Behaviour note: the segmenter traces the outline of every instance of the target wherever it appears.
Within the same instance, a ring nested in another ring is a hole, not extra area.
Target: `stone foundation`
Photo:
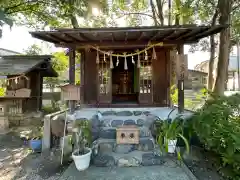
[[[152,135],[152,130],[151,128],[155,120],[159,119],[148,111],[106,111],[102,112],[98,112],[98,115],[94,115],[91,119],[92,125],[92,132],[94,141],[93,145],[92,164],[103,167],[106,166],[114,166],[114,165],[122,167],[143,166],[160,165],[164,163],[163,158],[157,153],[155,153],[155,141]],[[139,140],[139,144],[116,144],[116,128],[125,125],[135,125],[139,127],[140,132]],[[86,118],[79,113],[77,119]]]

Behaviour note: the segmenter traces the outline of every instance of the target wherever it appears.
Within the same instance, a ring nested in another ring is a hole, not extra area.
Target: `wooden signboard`
[[[66,100],[80,100],[80,86],[76,85],[69,84],[62,86],[61,87],[61,99],[65,101]]]
[[[26,98],[30,97],[31,93],[31,89],[25,88],[20,88],[22,89],[14,90],[7,90],[6,93],[5,97],[14,97],[12,98],[17,97]]]
[[[177,57],[176,60],[177,76],[179,80],[184,80],[184,78],[188,76],[188,62],[187,55],[179,54],[175,57]]]

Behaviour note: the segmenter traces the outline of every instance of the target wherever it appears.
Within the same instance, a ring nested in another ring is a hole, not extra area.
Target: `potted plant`
[[[89,146],[91,142],[91,130],[90,121],[89,121],[85,119],[77,119],[79,120],[75,120],[73,127],[73,132],[72,141],[74,145],[74,149],[72,155],[76,168],[80,171],[86,170],[89,166],[92,152],[91,148],[89,148]]]
[[[157,141],[162,151],[165,149],[166,152],[171,153],[175,153],[176,149],[177,139],[180,138],[184,141],[186,148],[187,154],[189,151],[189,144],[187,140],[183,135],[183,121],[181,118],[177,117],[177,118],[173,120],[167,119],[169,120],[162,121],[161,126],[158,130],[158,136]],[[178,156],[180,156],[180,152],[176,152],[178,153]]]
[[[42,132],[42,128],[40,126],[39,128],[33,129],[27,138],[29,143],[29,147],[35,152],[41,152],[42,144],[42,136],[43,136]]]

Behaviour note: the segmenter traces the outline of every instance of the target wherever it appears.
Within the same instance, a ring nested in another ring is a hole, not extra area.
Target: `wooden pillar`
[[[74,86],[75,82],[75,59],[76,53],[75,55],[75,50],[74,48],[70,48],[69,51],[69,84],[73,84]],[[73,112],[75,107],[75,103],[74,101],[70,101],[69,104],[70,112]]]
[[[80,90],[81,88],[80,93],[80,101],[82,107],[84,103],[85,103],[84,98],[84,82],[85,76],[84,78],[85,63],[85,51],[82,50],[80,53],[81,53],[80,66]]]
[[[184,75],[182,71],[182,67],[184,68],[182,64],[178,64],[179,68],[180,66],[179,71],[177,76],[177,80],[178,94],[178,112],[181,113],[184,111]],[[183,58],[184,52],[184,47],[183,45],[179,45],[177,48],[179,56],[177,57],[179,57],[178,59],[178,63],[183,63],[183,60],[180,60],[179,58]]]

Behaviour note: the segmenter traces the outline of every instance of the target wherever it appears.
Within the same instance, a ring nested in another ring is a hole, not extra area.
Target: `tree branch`
[[[139,12],[133,12],[131,13],[123,13],[123,16],[119,17],[120,18],[124,16],[131,15],[141,15],[151,17],[154,21],[154,16],[152,15]],[[160,25],[159,21],[157,21],[157,24]],[[156,18],[156,20],[157,20],[157,19]]]

